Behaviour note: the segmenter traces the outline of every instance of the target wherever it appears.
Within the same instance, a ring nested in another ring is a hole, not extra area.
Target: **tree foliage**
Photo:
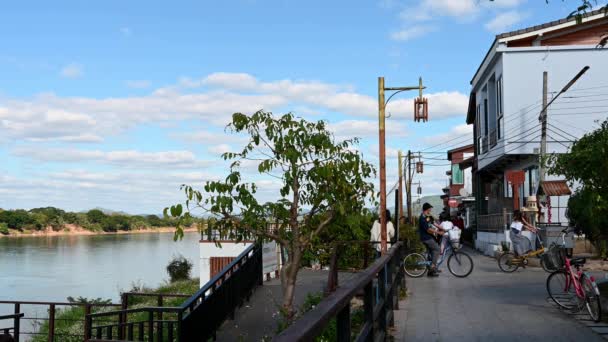
[[[310,122],[289,113],[276,118],[271,112],[259,111],[251,115],[234,113],[228,128],[236,133],[246,133],[250,138],[240,152],[230,152],[223,154],[223,158],[232,162],[225,180],[206,182],[202,191],[186,185],[182,187],[187,197],[185,208],[180,204],[165,209],[165,214],[181,218],[188,218],[192,209],[199,208],[217,217],[216,227],[222,238],[238,241],[253,239],[274,240],[287,250],[289,261],[282,271],[283,295],[283,306],[289,313],[293,311],[293,298],[296,278],[305,252],[310,251],[316,238],[337,219],[347,217],[353,213],[359,213],[373,194],[373,184],[367,180],[376,173],[374,167],[363,160],[360,154],[352,146],[358,142],[356,138],[337,142],[324,121]],[[241,170],[242,163],[254,163],[260,176],[272,179],[278,190],[272,196],[277,200],[264,202],[255,182],[244,180]],[[176,231],[176,238],[180,237],[182,233],[179,227]]]
[[[600,128],[585,135],[573,144],[569,153],[550,156],[549,165],[549,172],[553,174],[562,175],[573,185],[578,185],[576,192],[570,199],[568,206],[568,215],[571,222],[586,231],[591,237],[608,234],[608,177],[605,172],[608,168],[608,119],[601,124]]]

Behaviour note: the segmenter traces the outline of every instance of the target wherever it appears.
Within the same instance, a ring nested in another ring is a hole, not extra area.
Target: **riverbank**
[[[37,237],[66,236],[83,236],[106,235],[138,234],[163,233],[175,233],[175,227],[163,227],[139,229],[124,231],[122,230],[114,232],[96,231],[88,230],[76,225],[66,224],[62,230],[56,231],[49,227],[43,230],[25,230],[21,231],[13,229],[9,229],[9,235],[0,234],[0,239],[5,238]],[[190,227],[188,228],[184,228],[184,232],[197,232],[197,227]]]

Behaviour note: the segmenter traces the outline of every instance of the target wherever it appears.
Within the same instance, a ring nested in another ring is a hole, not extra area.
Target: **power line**
[[[558,130],[567,135],[568,135],[576,140],[578,140],[578,137],[575,136],[565,131],[558,127],[551,124],[552,123],[547,123],[547,125],[553,128]]]

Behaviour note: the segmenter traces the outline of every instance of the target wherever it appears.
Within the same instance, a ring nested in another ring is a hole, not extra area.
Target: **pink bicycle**
[[[563,267],[549,275],[547,279],[546,285],[548,293],[552,300],[559,306],[565,309],[576,311],[580,311],[585,307],[594,321],[597,322],[601,321],[602,310],[600,302],[600,293],[596,283],[594,277],[587,273],[582,271],[582,266],[586,263],[586,258],[568,258],[562,255]],[[568,230],[562,231],[562,240],[565,241],[564,237]]]

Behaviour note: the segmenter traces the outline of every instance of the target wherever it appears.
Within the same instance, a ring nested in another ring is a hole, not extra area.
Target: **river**
[[[4,238],[0,239],[0,300],[45,301],[66,301],[67,296],[110,299],[114,302],[119,302],[119,292],[131,289],[133,284],[140,284],[150,287],[156,287],[169,278],[165,268],[173,256],[180,254],[184,256],[194,264],[192,277],[199,277],[199,233],[186,233],[182,241],[174,242],[172,233],[153,233],[91,236],[67,236]]]

